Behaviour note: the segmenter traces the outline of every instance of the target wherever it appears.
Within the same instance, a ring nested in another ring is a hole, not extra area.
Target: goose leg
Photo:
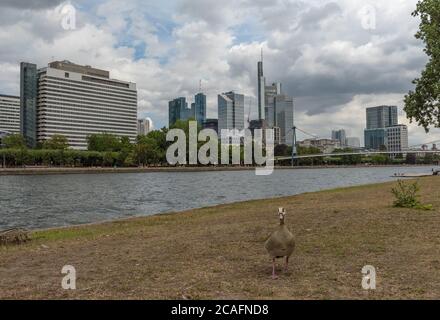
[[[272,279],[276,279],[278,278],[275,272],[276,265],[275,261],[275,257],[273,260],[273,264],[272,267],[273,265]]]
[[[285,266],[284,271],[287,272],[288,271],[289,257],[286,257],[285,264]]]

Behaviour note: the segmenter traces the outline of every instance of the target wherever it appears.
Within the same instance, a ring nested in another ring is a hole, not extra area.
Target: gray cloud
[[[21,9],[46,9],[52,7],[54,7],[63,2],[65,0],[34,0],[30,1],[26,0],[2,0],[0,3],[0,7],[5,7]]]

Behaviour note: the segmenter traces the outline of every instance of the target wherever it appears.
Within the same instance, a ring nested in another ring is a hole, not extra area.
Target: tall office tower
[[[244,130],[244,95],[230,92],[218,95],[218,126],[219,134],[221,134],[221,130],[226,129],[233,129]]]
[[[28,147],[35,148],[37,144],[37,133],[38,129],[37,125],[37,101],[38,89],[37,66],[34,64],[23,62],[20,65],[20,131],[24,138]]]
[[[194,109],[195,117],[199,125],[203,126],[203,124],[206,119],[206,114],[207,106],[206,99],[206,95],[202,93],[198,93],[195,97]]]
[[[194,102],[191,106],[191,108],[188,108],[188,103],[186,102],[186,98],[182,97],[175,99],[171,101],[169,101],[169,125],[170,127],[175,124],[178,120],[182,120],[185,121],[191,119],[195,119],[195,115],[194,110],[195,106]]]
[[[367,125],[367,129],[371,129],[384,128],[397,125],[398,123],[398,113],[397,106],[380,106],[376,107],[366,108]]]
[[[293,98],[283,94],[275,96],[276,123],[275,127],[279,127],[280,143],[285,144],[292,146],[293,144],[293,137],[292,130],[294,123],[294,107]]]
[[[281,94],[281,84],[279,83],[274,83],[270,86],[266,86],[265,89],[265,116],[266,122],[268,127],[271,128],[276,126],[276,117],[275,102],[275,98],[276,96]]]
[[[15,96],[3,95],[0,94],[0,131],[7,132],[13,134],[20,134],[20,97]]]
[[[128,137],[131,141],[135,140],[137,133],[137,92],[135,83],[111,79],[109,71],[102,70],[75,64],[68,61],[56,61],[49,63],[48,67],[38,70],[38,141],[42,142],[57,134],[65,136],[71,148],[82,150],[87,149],[87,136],[93,134],[108,133],[123,137]]]
[[[257,65],[258,71],[258,120],[265,120],[265,79],[263,69],[263,54],[261,54],[261,61],[259,61]]]
[[[347,142],[346,133],[344,129],[339,129],[341,130],[333,130],[332,133],[332,140],[336,140],[340,142],[341,147],[343,147],[347,145]]]
[[[143,136],[148,135],[148,134],[151,130],[151,123],[150,119],[146,118],[144,119],[138,119],[137,126],[137,134]]]

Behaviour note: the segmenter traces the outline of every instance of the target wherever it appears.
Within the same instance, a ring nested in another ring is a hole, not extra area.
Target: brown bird
[[[278,228],[269,238],[265,243],[265,247],[269,254],[273,260],[273,267],[272,278],[275,279],[277,278],[275,271],[275,262],[277,258],[285,258],[285,272],[288,268],[289,259],[293,252],[295,247],[295,243],[293,235],[289,230],[285,224],[285,220],[286,210],[283,208],[279,208],[279,213],[280,224]]]

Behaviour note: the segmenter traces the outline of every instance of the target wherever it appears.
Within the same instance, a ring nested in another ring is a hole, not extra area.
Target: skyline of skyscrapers
[[[96,81],[100,78],[118,82],[109,78],[109,72],[85,66],[76,65],[67,61],[51,62],[47,68],[38,69],[35,64],[23,62],[20,65],[20,97],[14,96],[15,100],[19,99],[20,114],[19,119],[20,129],[29,147],[35,147],[37,143],[48,139],[54,134],[58,134],[66,128],[66,123],[60,124],[60,116],[53,114],[67,107],[66,101],[60,102],[58,107],[53,105],[57,101],[47,102],[50,97],[46,91],[53,90],[52,96],[58,95],[66,100],[66,93],[61,90],[77,90],[78,96],[90,96],[91,92],[69,86],[74,79],[70,78],[70,73],[75,74],[81,67],[83,74],[80,80],[87,81],[95,81],[95,89],[97,83],[108,85],[105,81]],[[282,84],[275,82],[267,86],[264,74],[264,65],[262,59],[258,63],[258,80],[260,85],[258,94],[259,102],[258,117],[263,119],[252,120],[252,129],[261,128],[271,128],[278,132],[276,143],[292,144],[288,133],[293,125],[294,115],[293,99],[282,92]],[[402,125],[398,125],[398,111],[396,106],[378,106],[366,109],[365,147],[373,149],[386,148],[392,150],[395,146],[403,148],[407,147],[408,128]],[[235,92],[229,92],[219,95],[217,127],[218,132],[223,128],[244,128],[244,96]],[[198,121],[201,127],[205,127],[207,118],[207,96],[201,92],[195,95],[194,101],[189,109],[185,98],[181,97],[170,101],[169,120],[170,125],[179,119],[186,120],[193,118]],[[332,133],[332,139],[340,141],[341,146],[357,147],[360,143],[359,138],[347,137],[343,129]],[[0,111],[0,121],[5,118],[6,107]],[[59,78],[60,83],[51,84],[51,77]],[[47,75],[48,70],[57,73],[53,70],[64,71],[57,74]],[[223,110],[233,110],[231,116],[225,115]],[[392,142],[388,137],[397,137],[401,140]],[[112,122],[116,125],[121,124],[121,118]],[[75,137],[70,137],[69,143],[75,144]],[[104,119],[103,127],[108,126],[108,119]],[[264,106],[264,117],[261,116],[261,106]],[[231,94],[237,95],[238,99],[230,98]],[[84,120],[81,124],[77,123],[77,127],[84,126]],[[55,121],[60,128],[53,128]],[[4,124],[0,130],[7,131]],[[122,80],[119,85],[126,86]],[[264,92],[264,99],[259,96]],[[49,117],[54,117],[51,124]],[[213,124],[211,117],[209,125]],[[97,120],[92,116],[91,121]],[[51,130],[47,128],[52,125]]]

